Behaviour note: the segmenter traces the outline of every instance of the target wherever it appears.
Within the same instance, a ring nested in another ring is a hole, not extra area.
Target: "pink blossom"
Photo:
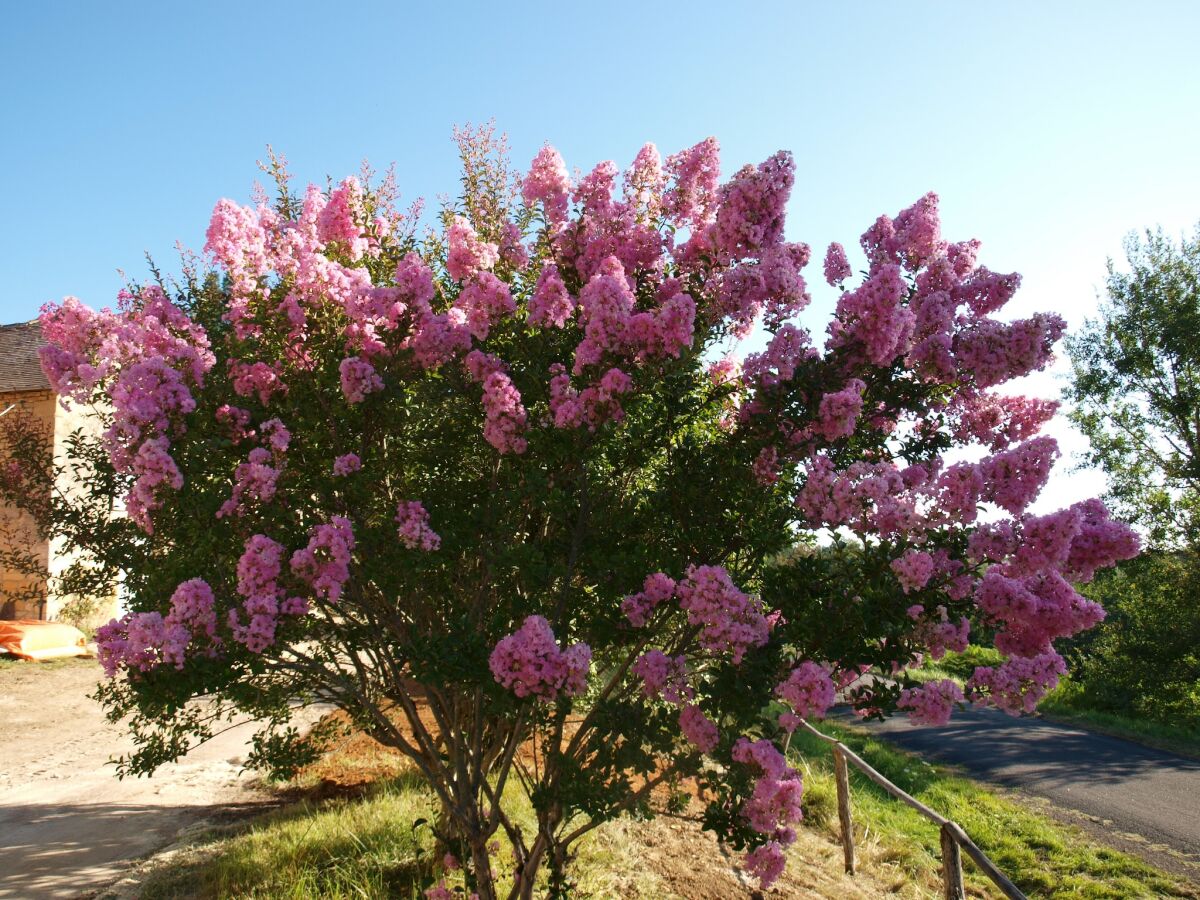
[[[350,574],[349,567],[355,544],[352,525],[345,517],[333,516],[329,523],[316,526],[310,532],[310,539],[306,547],[293,553],[290,562],[292,572],[309,584],[317,595],[337,603]]]
[[[266,406],[274,393],[287,393],[287,387],[281,378],[281,372],[277,366],[259,360],[251,364],[237,360],[229,360],[229,370],[235,393],[243,397],[256,396],[262,406]]]
[[[686,705],[681,709],[678,720],[680,729],[687,740],[694,745],[703,753],[711,753],[716,747],[720,736],[717,726],[695,705]]]
[[[551,146],[546,143],[534,158],[529,172],[522,184],[522,196],[527,205],[532,206],[536,203],[542,203],[547,221],[553,227],[559,226],[567,220],[569,210],[570,179],[563,157]]]
[[[760,451],[752,465],[752,472],[755,479],[761,486],[768,487],[778,482],[780,469],[778,452],[774,446],[763,447]]]
[[[1065,332],[1066,322],[1054,313],[1044,313],[1008,324],[985,319],[980,321],[971,329],[960,334],[954,345],[954,357],[958,368],[971,373],[978,388],[986,388],[1045,367],[1053,359],[1052,346]]]
[[[216,204],[207,230],[204,250],[234,278],[256,279],[267,272],[269,264],[267,236],[256,213],[227,199],[222,199]]]
[[[842,244],[833,241],[828,247],[824,261],[824,276],[827,283],[831,286],[835,286],[847,278],[853,273],[847,258],[845,250]]]
[[[463,216],[455,216],[446,233],[448,252],[446,262],[446,272],[456,281],[464,281],[477,273],[491,269],[499,259],[499,249],[497,244],[480,240],[470,223]]]
[[[527,448],[527,440],[522,436],[527,422],[527,413],[521,402],[521,395],[506,374],[496,371],[486,377],[483,387],[483,402],[485,413],[484,438],[501,453],[522,454]]]
[[[321,242],[338,244],[352,261],[360,260],[367,250],[368,242],[359,224],[362,213],[362,189],[356,177],[348,177],[331,193],[328,202],[321,209],[316,218],[317,237]]]
[[[861,353],[866,360],[877,366],[891,365],[896,356],[906,353],[915,327],[916,318],[912,311],[901,303],[908,292],[898,265],[890,264],[876,268],[858,289],[844,292],[838,299],[834,322],[830,326],[829,347],[844,348],[853,353]]]
[[[1107,509],[1101,501],[1094,499],[1077,504],[1071,508],[1078,511],[1081,517],[1080,529],[1073,538],[1063,573],[1079,581],[1090,581],[1097,569],[1108,567],[1122,560],[1132,559],[1140,551],[1140,539],[1135,531],[1125,524],[1110,520]]]
[[[178,490],[183,486],[183,477],[169,451],[169,445],[165,438],[148,439],[140,446],[130,467],[136,478],[125,501],[126,509],[131,519],[148,534],[153,532],[151,513],[163,505],[163,487]]]
[[[777,685],[774,693],[790,705],[796,715],[807,718],[824,716],[835,701],[836,693],[829,665],[806,660],[792,670],[787,679]]]
[[[507,285],[490,272],[481,272],[471,277],[460,294],[454,308],[464,314],[467,328],[474,337],[480,340],[486,339],[492,326],[499,322],[504,316],[512,314],[517,309]]]
[[[956,302],[966,304],[974,315],[983,316],[1001,309],[1015,294],[1021,283],[1021,277],[1018,273],[1002,274],[994,273],[981,266],[954,288],[954,298]]]
[[[748,648],[766,644],[769,630],[759,602],[740,591],[733,583],[727,571],[723,567],[693,565],[688,568],[685,579],[677,585],[676,590],[681,609],[688,613],[689,624],[701,627],[699,638],[702,646],[710,650],[731,653],[734,664],[739,664]]]
[[[230,498],[224,502],[215,515],[218,518],[243,516],[247,509],[247,501],[251,500],[261,503],[269,503],[274,497],[281,470],[270,465],[271,453],[263,448],[256,448],[250,452],[247,462],[238,465],[234,474],[234,487]]]
[[[335,477],[343,477],[358,471],[362,468],[362,463],[360,457],[356,454],[352,453],[348,453],[336,457],[333,464],[333,473]]]
[[[673,658],[668,656],[660,650],[654,649],[643,654],[631,665],[630,672],[643,681],[643,693],[651,699],[661,696],[669,702],[678,704],[694,698],[695,693],[688,683],[686,659],[682,654]]]
[[[709,137],[689,149],[673,154],[667,158],[665,168],[673,181],[664,198],[665,213],[676,222],[698,228],[709,223],[716,209],[719,178],[719,143],[715,138]]]
[[[996,504],[1014,515],[1018,514],[1036,498],[1048,480],[1051,469],[1059,453],[1057,442],[1052,436],[1041,436],[1025,442],[1011,449],[1000,452],[982,461],[978,467],[984,483],[980,496]]]
[[[186,628],[178,623],[169,629],[159,612],[126,613],[121,619],[114,619],[97,629],[96,636],[98,657],[107,677],[114,678],[121,668],[145,672],[150,670],[167,660],[176,661],[182,659],[190,636]]]
[[[964,702],[964,695],[957,683],[949,679],[930,682],[915,688],[904,689],[901,693],[897,704],[898,708],[909,710],[909,719],[913,724],[939,727],[948,723],[956,703]]]
[[[574,312],[575,302],[568,292],[557,267],[552,263],[547,263],[542,270],[534,292],[528,303],[528,318],[530,323],[542,327],[564,327]]]
[[[398,525],[398,535],[402,544],[410,549],[419,549],[427,552],[436,550],[440,547],[441,537],[429,527],[430,515],[420,501],[399,501],[395,518]]]
[[[905,594],[922,589],[927,585],[935,570],[934,559],[929,553],[923,551],[911,550],[892,562],[890,566],[900,583]]]
[[[723,259],[738,259],[753,255],[781,240],[784,226],[785,208],[794,180],[794,162],[790,153],[782,150],[757,167],[746,166],[718,191],[720,202],[710,238],[716,251]]]
[[[624,181],[624,194],[626,203],[642,217],[652,220],[656,219],[661,212],[663,196],[667,181],[663,168],[661,157],[654,143],[646,143],[639,151],[631,167],[626,171]]]
[[[783,873],[786,867],[786,857],[782,845],[776,841],[770,841],[755,848],[746,855],[743,863],[746,871],[758,880],[760,887],[764,890],[769,889]]]
[[[940,236],[940,223],[937,193],[929,192],[908,208],[899,213],[893,223],[894,233],[888,242],[889,249],[897,255],[912,272],[943,250],[944,245]]]
[[[1060,656],[1051,650],[1033,657],[1012,657],[996,667],[978,667],[967,683],[967,692],[973,702],[980,705],[992,705],[1012,715],[1018,715],[1022,712],[1033,712],[1041,698],[1058,684],[1059,677],[1066,672],[1066,665]]]
[[[819,405],[819,420],[814,429],[831,442],[852,435],[863,407],[863,394],[866,388],[865,383],[859,379],[851,379],[840,392],[824,394]]]
[[[634,627],[641,627],[645,625],[654,609],[664,601],[675,595],[676,582],[664,573],[659,572],[647,576],[644,582],[642,591],[625,597],[622,602],[622,611]]]
[[[528,616],[519,630],[501,639],[490,654],[489,664],[496,681],[522,698],[530,696],[553,699],[560,694],[577,695],[584,691],[590,666],[591,650],[585,643],[578,643],[564,651],[559,648],[550,625],[543,616]]]
[[[815,357],[815,350],[810,346],[808,333],[790,324],[785,324],[775,333],[762,353],[752,354],[745,359],[744,370],[746,377],[765,385],[773,385],[790,381],[794,378],[800,362]]]
[[[360,357],[349,357],[342,360],[339,366],[340,380],[343,393],[350,404],[362,403],[368,394],[383,390],[384,382],[370,362]]]

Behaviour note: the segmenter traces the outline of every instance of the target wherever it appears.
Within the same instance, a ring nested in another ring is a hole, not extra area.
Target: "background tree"
[[[1070,416],[1091,442],[1084,460],[1103,469],[1108,478],[1110,503],[1124,517],[1141,525],[1151,540],[1151,552],[1102,576],[1084,592],[1110,612],[1102,627],[1073,639],[1070,645],[1080,696],[1073,701],[1089,707],[1193,727],[1200,726],[1200,608],[1196,601],[1200,575],[1200,231],[1175,243],[1159,230],[1126,239],[1126,267],[1108,261],[1107,296],[1098,318],[1088,321],[1078,335],[1067,339],[1074,377],[1066,395],[1073,406]]]
[[[94,312],[72,298],[43,310],[44,367],[59,393],[103,419],[103,435],[76,439],[71,458],[89,489],[78,497],[52,496],[44,528],[69,538],[90,570],[123,578],[131,612],[97,635],[110,680],[100,692],[114,720],[129,715],[138,744],[124,771],[142,773],[179,756],[239,713],[264,719],[252,761],[285,772],[320,745],[288,728],[289,703],[322,698],[413,761],[442,805],[439,836],[464,865],[449,877],[489,900],[501,889],[528,898],[546,868],[552,895],[565,893],[573,845],[605,819],[669,806],[687,778],[699,782],[707,826],[741,850],[763,884],[778,877],[799,816],[802,781],[776,746],[802,715],[822,715],[842,686],[862,714],[944,722],[965,693],[952,681],[918,685],[905,672],[924,655],[962,647],[979,625],[1009,658],[971,674],[967,697],[1012,711],[1031,709],[1064,669],[1052,642],[1094,624],[1103,613],[1069,584],[1137,551],[1136,537],[1094,500],[1040,518],[1025,512],[1046,482],[1058,448],[1039,432],[1055,405],[994,391],[1007,380],[1047,365],[1064,322],[1052,314],[1007,323],[995,318],[1020,281],[977,264],[978,242],[943,240],[934,194],[865,232],[860,284],[840,244],[830,245],[823,269],[839,300],[820,346],[795,322],[811,298],[802,274],[811,250],[783,236],[795,164],[785,151],[720,183],[717,142],[710,139],[664,160],[647,144],[623,176],[611,161],[572,181],[560,155],[547,145],[522,179],[510,171],[502,142],[486,129],[458,133],[464,190],[420,239],[415,214],[395,210],[393,183],[354,178],[296,196],[277,162],[275,203],[217,203],[207,234],[208,270],[189,260],[178,284],[161,277],[123,293],[118,310]],[[30,495],[45,463],[19,467],[3,489],[16,503]],[[760,322],[767,346],[743,361],[725,354]],[[510,815],[517,790],[531,798],[538,823],[531,833]],[[854,538],[855,553],[798,552]],[[978,462],[945,463],[945,454],[973,444]],[[860,683],[872,667],[895,677]]]
[[[1065,394],[1072,404],[1071,419],[1090,441],[1085,460],[1103,469],[1108,477],[1110,503],[1127,519],[1145,527],[1153,544],[1161,547],[1200,546],[1200,233],[1176,243],[1159,231],[1130,235],[1125,244],[1128,272],[1109,260],[1106,298],[1096,319],[1088,320],[1078,335],[1068,338],[1067,345],[1073,367],[1073,382]]]

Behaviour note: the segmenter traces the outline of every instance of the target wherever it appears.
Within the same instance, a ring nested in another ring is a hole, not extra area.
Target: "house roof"
[[[35,321],[0,326],[0,393],[23,391],[50,390],[50,384],[42,371],[37,350],[45,344],[39,323]]]

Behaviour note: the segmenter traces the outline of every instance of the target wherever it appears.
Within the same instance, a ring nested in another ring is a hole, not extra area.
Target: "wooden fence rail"
[[[849,784],[848,763],[852,763],[868,778],[893,796],[917,810],[921,815],[938,825],[941,833],[942,867],[945,900],[963,900],[965,896],[961,863],[961,852],[965,852],[988,878],[1011,900],[1028,900],[1025,894],[1007,878],[970,838],[959,825],[926,806],[887,779],[841,742],[823,733],[802,719],[802,726],[815,736],[832,745],[837,789],[839,817],[846,872],[854,875],[856,866]]]

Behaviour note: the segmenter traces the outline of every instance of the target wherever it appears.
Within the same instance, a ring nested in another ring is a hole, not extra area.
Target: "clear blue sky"
[[[647,139],[668,153],[713,133],[722,142],[725,173],[785,147],[797,154],[798,178],[790,209],[788,236],[820,247],[835,239],[850,245],[879,212],[894,213],[928,189],[940,192],[947,236],[982,238],[986,265],[1026,275],[1013,313],[1053,307],[1077,324],[1094,305],[1106,255],[1117,254],[1124,232],[1158,224],[1176,233],[1200,220],[1200,52],[1200,4],[1186,2],[744,4],[700,3],[391,3],[9,3],[0,30],[1,169],[7,186],[6,215],[0,216],[0,322],[29,319],[43,302],[73,293],[94,307],[112,303],[123,269],[134,279],[145,276],[144,251],[172,270],[176,239],[198,250],[212,204],[223,195],[246,202],[267,142],[284,152],[303,181],[353,173],[365,156],[380,169],[394,161],[404,196],[433,198],[456,187],[451,125],[493,118],[510,137],[515,162],[523,168],[544,139],[555,143],[573,168],[610,158],[626,164]],[[818,299],[811,324],[819,332],[831,298]]]

